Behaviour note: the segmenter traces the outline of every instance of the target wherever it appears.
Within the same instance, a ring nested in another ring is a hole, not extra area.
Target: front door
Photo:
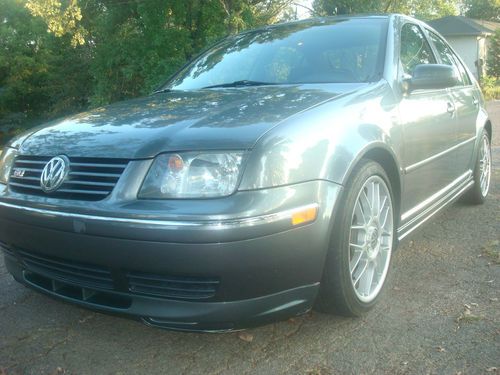
[[[405,175],[402,196],[402,223],[409,220],[431,203],[433,197],[437,196],[458,178],[455,166],[454,153],[449,151],[457,144],[456,121],[456,107],[452,96],[446,88],[438,90],[419,90],[413,91],[402,98],[399,107],[401,123],[403,127],[404,145],[402,152],[403,166]],[[401,77],[410,76],[416,65],[436,63],[436,59],[420,27],[414,24],[408,23],[403,25],[401,32],[400,67],[403,73]]]

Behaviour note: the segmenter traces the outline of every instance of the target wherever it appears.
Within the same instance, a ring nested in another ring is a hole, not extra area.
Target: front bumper
[[[319,287],[336,202],[341,190],[340,186],[324,181],[313,181],[298,185],[241,193],[219,200],[217,207],[230,206],[233,216],[225,217],[219,213],[188,220],[179,218],[190,214],[164,206],[164,216],[151,217],[151,211],[141,211],[128,205],[117,207],[105,217],[102,207],[95,211],[71,208],[73,202],[21,201],[22,197],[0,196],[0,240],[6,252],[6,267],[19,282],[50,295],[97,310],[137,317],[149,324],[171,329],[186,330],[221,331],[244,328],[303,313],[311,308]],[[318,204],[319,212],[315,222],[292,228],[289,216],[296,208]],[[238,214],[233,205],[238,201],[251,203],[252,216],[248,215],[248,206],[240,207],[246,212]],[[176,216],[167,215],[175,210]]]

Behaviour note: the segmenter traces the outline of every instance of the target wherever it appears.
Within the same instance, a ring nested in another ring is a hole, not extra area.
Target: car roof
[[[359,19],[381,19],[402,18],[416,23],[420,23],[424,24],[423,22],[412,17],[403,14],[393,13],[361,13],[359,14],[346,15],[330,16],[320,16],[294,21],[290,21],[284,22],[263,26],[261,27],[243,31],[244,32],[239,33],[240,35],[257,31],[271,30],[276,28],[285,27],[290,25],[307,24],[314,25],[324,23],[334,22],[342,20]]]

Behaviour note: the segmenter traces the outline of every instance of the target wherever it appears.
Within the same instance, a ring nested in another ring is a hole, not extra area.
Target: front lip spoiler
[[[192,221],[161,220],[155,219],[143,219],[106,216],[72,213],[60,211],[43,209],[13,204],[0,201],[0,207],[2,207],[19,210],[51,218],[58,217],[81,220],[121,223],[128,224],[145,225],[157,227],[163,229],[173,229],[181,227],[194,228],[207,227],[214,230],[239,228],[244,227],[251,227],[257,225],[277,222],[287,219],[291,219],[293,214],[312,208],[319,209],[319,204],[315,203],[305,205],[279,212],[244,218],[220,220]]]
[[[15,256],[6,251],[5,258],[7,269],[18,282],[34,290],[59,300],[87,308],[96,311],[138,320],[149,326],[173,331],[219,333],[242,330],[304,314],[311,310],[320,287],[320,282],[309,283],[278,292],[257,297],[232,301],[208,302],[188,301],[156,298],[139,294],[133,294],[108,290],[96,289],[88,289],[78,285],[60,281],[59,285],[64,285],[92,292],[104,293],[124,298],[130,300],[130,306],[119,307],[97,302],[92,302],[62,293],[60,288],[57,292],[51,288],[41,285],[26,277],[28,273],[50,279],[49,277],[27,271]]]

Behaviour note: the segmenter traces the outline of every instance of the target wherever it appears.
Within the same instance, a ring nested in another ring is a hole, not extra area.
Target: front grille
[[[112,290],[114,286],[113,280],[110,271],[101,267],[64,260],[27,252],[23,251],[19,251],[18,253],[27,270],[35,274],[41,275],[51,279],[65,283],[77,285],[81,287],[104,289]]]
[[[110,194],[124,171],[128,164],[128,160],[120,159],[78,158],[70,158],[70,168],[68,176],[62,186],[54,192],[50,193],[45,193],[40,186],[40,179],[42,171],[46,164],[50,161],[51,157],[37,156],[28,156],[20,155],[15,160],[9,180],[9,188],[13,191],[26,194],[45,196],[67,199],[84,200],[94,201],[101,200]]]
[[[133,293],[141,294],[158,297],[180,299],[188,299],[192,300],[213,298],[216,294],[220,281],[214,278],[198,277],[163,276],[146,273],[130,272],[127,274],[129,286],[129,290]]]

